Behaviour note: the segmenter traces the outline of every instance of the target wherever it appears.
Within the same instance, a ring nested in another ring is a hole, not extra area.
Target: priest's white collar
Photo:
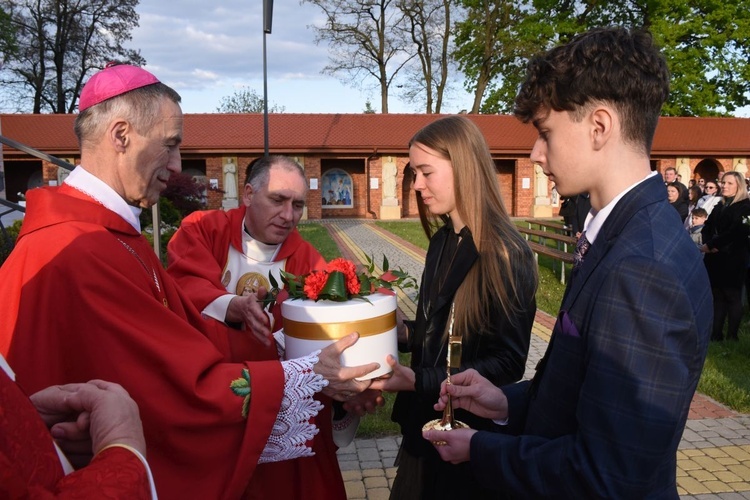
[[[97,201],[110,210],[121,216],[126,221],[137,231],[141,233],[141,227],[139,217],[142,209],[138,207],[134,207],[126,203],[125,201],[116,191],[103,181],[87,171],[79,164],[67,177],[64,181],[64,183],[86,194]]]
[[[248,257],[259,262],[273,262],[282,244],[269,245],[257,240],[250,235],[244,227],[243,224],[242,235],[243,253]]]

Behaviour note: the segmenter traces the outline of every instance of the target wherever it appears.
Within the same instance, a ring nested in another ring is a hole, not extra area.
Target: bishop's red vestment
[[[185,218],[169,244],[169,263],[168,270],[184,293],[192,300],[197,309],[202,311],[207,305],[227,292],[222,280],[230,245],[238,252],[242,253],[242,229],[246,207],[241,207],[227,212],[215,210],[192,213]],[[326,408],[314,419],[320,431],[312,443],[315,456],[259,465],[248,489],[246,498],[266,499],[274,497],[296,499],[345,499],[346,495],[332,437],[330,401],[326,398]],[[325,262],[317,250],[304,240],[295,228],[282,244],[273,261],[284,261],[284,270],[293,274],[302,274],[325,267]],[[230,331],[228,360],[235,361],[241,359],[264,360],[279,359],[275,346],[265,347],[252,336],[239,331]],[[276,329],[281,326],[280,305],[272,307]]]
[[[86,381],[97,378],[121,384],[139,405],[148,448],[148,456],[159,496],[164,499],[183,498],[240,498],[253,474],[276,419],[284,389],[284,372],[279,361],[227,363],[224,352],[216,347],[228,338],[218,323],[207,323],[166,273],[145,238],[117,214],[66,184],[59,187],[29,190],[26,216],[14,251],[0,270],[0,350],[8,359],[25,391],[35,392],[50,385]],[[249,403],[248,412],[243,417],[243,403]]]
[[[88,466],[66,476],[54,447],[52,437],[29,399],[1,368],[0,370],[0,498],[6,499],[27,498],[41,499],[52,498],[105,498],[146,499],[151,498],[148,476],[144,465],[136,455],[124,448],[116,447],[107,448],[97,455]]]

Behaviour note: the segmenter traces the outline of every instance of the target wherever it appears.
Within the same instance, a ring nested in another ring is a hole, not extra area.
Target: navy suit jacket
[[[485,485],[521,498],[676,498],[676,453],[707,350],[713,313],[709,282],[701,256],[666,197],[664,185],[659,177],[653,177],[636,186],[617,203],[568,286],[549,346],[533,380],[503,387],[509,401],[509,424],[504,433],[478,432],[471,440],[471,464],[477,479]]]

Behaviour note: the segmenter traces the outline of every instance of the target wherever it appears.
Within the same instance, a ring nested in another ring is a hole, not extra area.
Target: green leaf
[[[344,274],[339,271],[334,271],[330,273],[326,284],[321,291],[320,295],[330,300],[339,301],[344,301],[348,300],[345,278]]]
[[[271,285],[272,289],[276,289],[280,287],[278,287],[278,283],[277,281],[270,271],[269,271],[268,275],[269,281]]]

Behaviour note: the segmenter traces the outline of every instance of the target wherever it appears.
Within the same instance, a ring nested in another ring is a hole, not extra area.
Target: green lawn
[[[750,315],[746,314],[739,335],[740,340],[736,342],[711,342],[698,389],[700,393],[708,395],[735,410],[744,413],[750,413],[750,322]]]
[[[375,221],[374,224],[379,227],[382,228],[419,247],[426,251],[428,247],[429,242],[420,223],[412,220],[405,220],[403,221]]]
[[[740,342],[711,343],[699,386],[700,392],[739,412],[750,413],[750,334],[750,313],[740,331]],[[559,264],[548,257],[539,256],[539,285],[537,293],[537,308],[556,317],[565,287],[559,281]],[[358,434],[359,437],[373,437],[398,433],[398,427],[390,421],[390,414],[394,398],[393,394],[386,394],[386,407],[378,409],[376,414],[363,418]],[[376,221],[377,225],[414,244],[426,249],[427,243],[424,233],[418,221],[402,221],[392,222]],[[318,224],[311,223],[300,226],[303,236],[320,248],[326,248],[331,244],[335,245],[323,227]],[[401,357],[401,363],[408,364],[408,357]]]
[[[314,223],[304,223],[298,225],[298,230],[303,238],[314,246],[321,254],[327,262],[342,255],[336,244],[329,234],[325,227],[320,224]]]

